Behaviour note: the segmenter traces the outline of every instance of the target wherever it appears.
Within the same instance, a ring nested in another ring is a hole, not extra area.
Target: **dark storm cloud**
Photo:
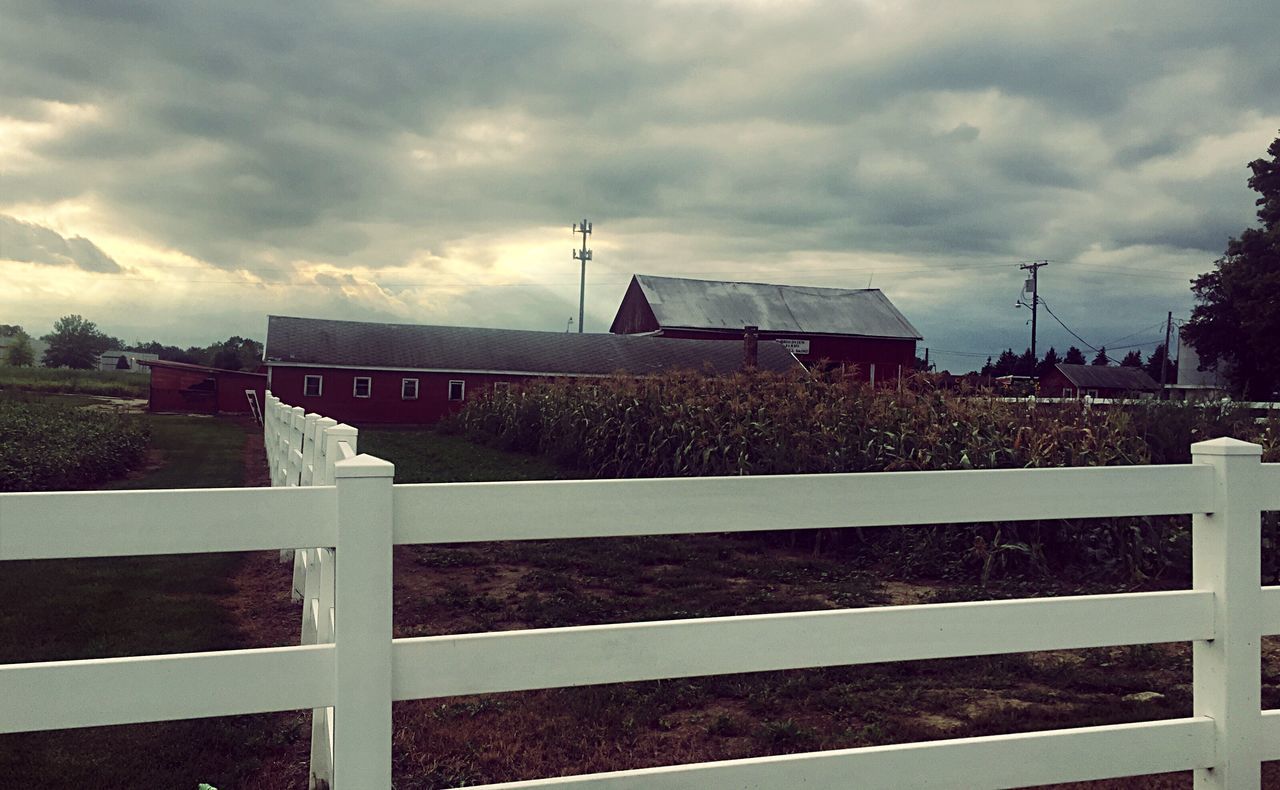
[[[67,238],[53,230],[36,224],[24,222],[8,216],[0,215],[0,262],[13,261],[55,266],[70,266],[90,272],[114,274],[122,271],[121,267],[90,240],[77,236]]]
[[[274,280],[296,260],[388,268],[495,230],[562,225],[588,211],[600,225],[688,235],[690,242],[642,254],[678,275],[697,256],[742,260],[741,279],[777,279],[788,274],[777,261],[795,251],[915,257],[921,265],[1112,254],[1137,266],[1184,266],[1193,254],[1209,265],[1226,239],[1253,220],[1242,164],[1265,149],[1280,111],[1280,68],[1271,3],[1111,2],[918,4],[796,3],[615,3],[596,8],[568,2],[456,4],[292,2],[250,4],[0,1],[0,116],[37,123],[48,119],[50,102],[93,107],[93,113],[28,146],[35,160],[0,177],[0,206],[83,199],[103,208],[122,234],[230,269],[275,266]],[[989,299],[987,279],[952,283],[955,298]],[[1207,161],[1217,140],[1239,147],[1238,162]],[[548,295],[536,308],[508,303],[550,317],[563,307]],[[948,331],[945,322],[916,320],[929,336]],[[1159,249],[1168,261],[1125,252]],[[1162,290],[1138,311],[1169,301]]]

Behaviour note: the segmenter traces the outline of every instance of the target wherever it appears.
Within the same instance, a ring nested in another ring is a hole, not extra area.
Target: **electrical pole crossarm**
[[[592,259],[592,251],[587,248],[587,238],[592,232],[592,225],[585,217],[581,223],[573,225],[573,233],[582,235],[582,245],[580,250],[573,250],[573,259],[581,262],[580,288],[580,299],[578,319],[578,333],[584,333],[585,283],[586,262]]]

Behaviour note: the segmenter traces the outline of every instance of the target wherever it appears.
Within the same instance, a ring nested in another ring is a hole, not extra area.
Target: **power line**
[[[1103,344],[1104,347],[1111,346],[1115,343],[1129,338],[1133,336],[1150,330],[1158,327],[1162,327],[1166,324],[1164,320],[1150,326],[1144,328]]]
[[[1081,337],[1069,327],[1054,313],[1045,300],[1041,297],[1041,302],[1047,311],[1054,319],[1058,323],[1070,334],[1090,349],[1094,351],[1099,351],[1099,349],[1090,344]]]

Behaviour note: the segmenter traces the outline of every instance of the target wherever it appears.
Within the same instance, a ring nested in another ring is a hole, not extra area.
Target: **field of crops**
[[[0,364],[0,391],[21,391],[94,395],[137,398],[145,398],[148,394],[149,377],[135,373],[127,372],[87,370],[55,369],[36,367],[14,367]]]
[[[1248,414],[1168,403],[1113,409],[1087,408],[1082,404],[1038,405],[1003,401],[981,392],[954,392],[916,383],[899,390],[863,386],[836,379],[747,374],[718,378],[681,374],[639,381],[627,377],[590,382],[546,382],[476,400],[456,417],[451,427],[497,446],[546,456],[587,476],[613,478],[1079,466],[1188,462],[1191,442],[1226,435],[1262,441],[1271,461],[1277,454],[1275,426],[1256,426]],[[1173,569],[1189,571],[1187,518],[1132,518],[1089,521],[994,524],[954,530],[859,530],[854,535],[822,534],[805,539],[846,543],[844,550],[868,552],[906,572],[984,582],[993,574],[1038,574],[1074,571],[1085,575],[1138,580]]]
[[[90,487],[122,476],[145,461],[148,444],[148,430],[138,419],[114,412],[71,407],[25,397],[0,395],[0,491],[69,490]]]

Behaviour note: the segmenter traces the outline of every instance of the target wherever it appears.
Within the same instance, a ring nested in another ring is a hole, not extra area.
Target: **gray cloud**
[[[101,207],[121,233],[231,269],[321,260],[337,266],[396,267],[424,253],[491,232],[567,224],[587,212],[599,230],[687,235],[663,250],[628,249],[618,267],[647,265],[678,276],[708,259],[737,260],[724,276],[775,281],[797,276],[780,261],[803,253],[906,257],[922,268],[1047,257],[1066,264],[1100,254],[1172,279],[1127,282],[1127,307],[1100,314],[1087,275],[1059,280],[1065,310],[1105,335],[1116,317],[1190,306],[1184,271],[1193,259],[1208,267],[1227,238],[1253,221],[1243,165],[1271,142],[1265,125],[1232,167],[1192,167],[1204,147],[1280,116],[1280,63],[1270,2],[1066,2],[1038,8],[990,0],[951,7],[903,2],[884,12],[849,2],[761,4],[623,2],[584,17],[581,4],[557,1],[471,4],[100,2],[2,0],[0,116],[40,122],[52,102],[93,105],[94,115],[32,145],[35,163],[0,177],[0,206],[86,199]],[[1017,288],[1016,269],[1002,279],[970,277],[931,297],[990,305],[983,320],[920,302],[912,318],[933,341],[1004,346],[1023,335],[1021,318],[1004,310]],[[439,315],[460,323],[558,319],[560,296],[533,300],[479,291]],[[930,293],[926,275],[901,275],[878,273],[889,293]],[[816,280],[835,286],[859,278],[835,268]]]
[[[56,266],[71,266],[90,272],[115,274],[122,271],[121,267],[90,240],[77,236],[67,238],[46,227],[21,221],[6,215],[0,215],[0,260],[5,260]]]

